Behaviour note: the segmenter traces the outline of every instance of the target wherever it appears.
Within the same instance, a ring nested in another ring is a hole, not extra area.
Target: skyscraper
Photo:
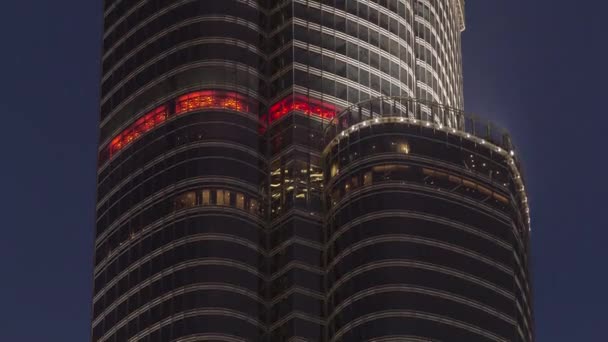
[[[507,133],[463,112],[461,33],[464,28],[464,0],[275,0],[263,1],[241,0],[105,0],[92,341],[533,341],[530,282],[528,268],[529,211],[518,161]]]

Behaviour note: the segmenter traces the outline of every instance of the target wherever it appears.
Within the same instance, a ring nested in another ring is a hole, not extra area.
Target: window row
[[[354,38],[347,42],[352,44],[357,43],[357,39],[361,42],[381,49],[395,56],[399,56],[399,52],[401,48],[405,49],[405,44],[412,48],[413,35],[403,22],[399,23],[395,19],[391,19],[391,27],[389,32],[381,29],[380,30],[374,25],[367,25],[363,22],[359,23],[354,21],[348,20],[345,30],[336,29],[337,32],[343,32]],[[318,46],[322,46],[333,51],[337,50],[332,46],[342,46],[346,44],[345,40],[336,36],[335,34],[326,34],[316,29],[295,25],[295,38],[302,41]],[[314,18],[304,17],[309,22],[314,22]],[[404,60],[412,60],[404,55],[400,56]],[[334,15],[328,14],[329,18]],[[388,32],[393,33],[393,37]],[[408,55],[411,57],[408,50]]]
[[[459,176],[452,173],[421,167],[416,167],[400,164],[382,164],[360,170],[355,174],[348,174],[343,181],[335,185],[330,194],[330,202],[332,207],[337,205],[341,200],[351,192],[357,189],[375,184],[380,184],[390,182],[415,183],[422,184],[452,193],[459,194],[473,199],[482,203],[490,205],[494,208],[502,211],[507,215],[513,214],[513,209],[507,196],[477,182],[469,178]]]
[[[172,5],[176,2],[173,0],[158,0],[154,1],[148,1],[136,10],[130,14],[113,29],[104,40],[104,51],[107,51],[115,46],[117,42],[122,40],[121,44],[125,44],[124,37],[130,38],[127,42],[131,49],[146,39],[156,34],[164,29],[194,17],[205,15],[209,16],[214,14],[219,15],[236,15],[240,18],[253,23],[259,23],[261,13],[246,2],[233,0],[221,1],[196,0],[191,2],[187,2],[163,13],[159,10]],[[135,32],[130,32],[135,28]],[[137,27],[135,23],[140,24]]]
[[[269,111],[269,115],[263,115],[260,121],[269,125],[278,120],[284,117],[288,114],[295,111],[302,113],[308,116],[313,116],[328,120],[334,118],[337,111],[335,106],[300,94],[293,95],[290,95],[271,106]]]
[[[167,75],[189,66],[194,66],[202,60],[209,61],[215,61],[224,65],[228,65],[234,68],[241,68],[250,69],[258,74],[261,56],[255,52],[248,49],[225,43],[215,44],[210,43],[192,46],[177,51],[164,57],[152,65],[147,66],[147,67],[123,82],[123,80],[118,78],[114,81],[121,83],[110,90],[107,81],[103,97],[101,101],[102,107],[109,103],[116,104],[121,103],[142,88]]]
[[[319,53],[312,50],[295,46],[295,62],[318,70],[336,75],[376,91],[380,92],[380,85],[379,78],[386,79],[392,79],[390,83],[396,83],[400,88],[413,87],[414,81],[413,73],[408,67],[406,63],[398,63],[393,59],[389,59],[365,48],[354,45],[348,54],[349,59],[336,57]],[[393,95],[399,95],[398,92]]]
[[[255,215],[259,215],[260,211],[260,205],[259,200],[243,193],[224,189],[202,189],[204,190],[189,191],[179,195],[174,198],[174,206],[176,210],[191,208],[201,206],[225,206],[243,210]]]
[[[106,230],[113,230],[121,222],[134,215],[133,210],[147,210],[151,207],[158,206],[163,208],[151,213],[147,217],[148,224],[153,222],[153,218],[159,218],[174,206],[152,201],[164,198],[161,194],[167,191],[177,190],[176,186],[185,184],[204,177],[215,178],[219,177],[226,178],[241,179],[236,184],[246,184],[250,186],[256,185],[266,177],[266,173],[259,169],[259,165],[254,165],[220,155],[226,150],[215,151],[219,156],[213,157],[188,158],[187,151],[180,156],[188,159],[173,165],[169,159],[166,164],[162,162],[159,167],[164,169],[148,178],[144,178],[145,174],[141,173],[131,182],[125,184],[97,209],[97,238],[104,238]],[[199,151],[203,155],[207,152],[214,152],[208,149]],[[262,206],[260,210],[266,209]]]
[[[486,178],[502,187],[508,188],[512,193],[516,193],[515,184],[508,160],[503,156],[473,142],[465,139],[432,129],[428,129],[415,125],[396,123],[366,125],[351,133],[347,137],[341,138],[339,143],[333,146],[326,157],[326,165],[331,166],[327,171],[335,170],[334,172],[344,169],[354,162],[361,160],[366,157],[383,153],[396,153],[399,145],[408,142],[408,155],[447,162],[453,165]],[[332,176],[330,172],[327,176]]]
[[[457,246],[484,256],[490,260],[506,265],[514,265],[513,249],[506,242],[490,238],[481,231],[470,230],[465,227],[440,220],[412,215],[376,215],[372,214],[360,220],[358,224],[339,227],[338,229],[330,226],[328,230],[339,232],[331,236],[326,246],[327,268],[336,263],[336,259],[352,252],[354,246],[360,243],[364,240],[381,239],[398,235],[415,237],[420,241],[444,242],[450,245]]]
[[[417,311],[447,317],[485,329],[504,336],[510,336],[513,331],[513,324],[486,311],[472,304],[462,302],[469,300],[454,296],[448,299],[444,293],[429,293],[423,290],[411,289],[403,285],[401,290],[386,291],[379,291],[374,294],[358,298],[350,303],[335,315],[330,325],[338,329],[349,323],[356,321],[363,316],[390,310]],[[465,340],[469,341],[479,341],[477,340]]]
[[[100,166],[110,159],[118,152],[128,146],[144,134],[154,129],[165,122],[170,118],[174,116],[198,110],[211,109],[219,109],[250,113],[254,111],[255,106],[252,100],[244,96],[234,92],[229,92],[217,90],[204,90],[190,93],[183,95],[166,105],[164,105],[146,114],[128,127],[111,140],[109,144],[99,155]]]
[[[106,56],[103,61],[103,71],[105,76],[110,71],[116,68],[120,65],[124,65],[126,69],[131,70],[151,59],[151,58],[180,44],[189,41],[199,39],[205,37],[232,37],[251,45],[258,46],[263,39],[262,34],[255,29],[240,22],[231,22],[218,18],[207,18],[203,17],[192,23],[185,22],[177,28],[171,27],[169,32],[162,33],[160,37],[152,36],[145,41],[139,41],[137,45],[133,46],[133,35],[127,39],[127,43],[119,45]]]
[[[233,293],[228,291],[212,290],[204,290],[194,291],[191,290],[187,291],[181,291],[161,301],[156,297],[149,296],[151,301],[156,304],[144,309],[143,305],[149,304],[140,299],[138,301],[137,295],[129,300],[131,302],[137,301],[141,303],[140,306],[132,309],[127,307],[127,303],[121,304],[118,308],[107,315],[103,321],[98,324],[95,328],[100,328],[106,330],[124,327],[134,321],[139,323],[139,329],[130,332],[126,337],[130,338],[137,332],[153,325],[166,318],[179,315],[185,312],[192,311],[197,309],[220,308],[237,312],[250,318],[263,322],[265,317],[266,309],[264,305],[247,296],[238,294],[237,290]]]
[[[392,236],[390,240],[377,241],[363,246],[359,245],[353,245],[351,251],[342,255],[331,267],[327,269],[328,275],[327,279],[330,283],[339,280],[341,276],[366,265],[402,260],[406,263],[417,262],[426,265],[432,265],[462,272],[467,275],[482,279],[487,283],[503,289],[509,289],[513,287],[514,278],[512,272],[505,270],[508,266],[493,262],[489,262],[486,258],[468,253],[469,252],[451,244],[437,243],[401,236]]]
[[[392,9],[380,8],[376,8],[363,2],[357,2],[345,1],[345,4],[332,6],[324,6],[324,10],[310,6],[295,2],[294,7],[294,16],[314,23],[325,27],[332,28],[350,35],[355,35],[358,22],[363,24],[365,30],[370,23],[372,26],[372,34],[378,33],[374,26],[381,28],[390,32],[404,40],[408,40],[410,36],[411,32],[405,28],[405,21],[409,20],[411,12],[409,6],[406,6],[404,2],[391,0],[394,5]],[[361,21],[356,22],[346,18],[347,13],[354,16]]]
[[[219,158],[226,157],[237,158],[250,164],[264,164],[263,158],[265,146],[255,130],[256,122],[238,122],[239,117],[216,112],[211,112],[196,116],[185,116],[149,133],[143,138],[132,143],[130,152],[117,155],[98,173],[98,201],[101,206],[105,205],[106,197],[111,191],[121,192],[120,196],[115,196],[112,201],[120,198],[131,190],[127,187],[115,188],[129,179],[133,180],[131,186],[157,174],[168,167],[164,163],[173,162],[182,162],[190,158]],[[236,121],[232,123],[226,121],[228,119]],[[249,124],[250,128],[244,125]]]
[[[108,305],[131,289],[143,283],[149,282],[151,277],[156,279],[169,269],[190,267],[196,265],[205,265],[237,270],[244,275],[234,285],[245,287],[252,291],[257,291],[260,282],[253,282],[253,278],[262,280],[266,257],[262,252],[240,244],[229,238],[199,236],[188,234],[185,238],[172,240],[168,243],[150,251],[152,253],[144,254],[138,250],[133,249],[126,252],[127,269],[115,269],[118,265],[114,262],[95,277],[95,293],[105,300]],[[216,234],[222,234],[221,229],[214,229]],[[214,275],[210,273],[208,280],[214,279]],[[234,281],[227,277],[224,281]]]
[[[406,284],[414,288],[426,288],[452,294],[461,298],[466,298],[479,303],[483,303],[497,311],[509,315],[513,315],[515,310],[513,299],[498,293],[481,282],[463,278],[466,274],[461,272],[445,272],[437,267],[433,269],[425,268],[423,262],[417,265],[411,262],[404,262],[400,265],[394,263],[390,266],[367,268],[365,272],[359,272],[355,275],[349,275],[349,279],[345,281],[329,294],[327,301],[328,308],[335,308],[358,293],[382,286],[392,286],[396,284]],[[330,272],[329,276],[333,278],[341,278]]]
[[[247,240],[253,245],[264,246],[266,242],[266,235],[260,226],[255,223],[217,213],[200,215],[195,213],[168,222],[164,225],[142,230],[137,224],[137,217],[120,229],[117,235],[97,246],[95,258],[95,273],[94,294],[99,294],[104,288],[107,297],[104,302],[110,304],[119,296],[158,272],[176,265],[176,263],[194,258],[195,250],[187,250],[187,246],[205,246],[209,249],[217,248],[213,254],[235,260],[251,263],[251,266],[259,265],[260,269],[264,269],[265,260],[257,260],[259,254],[250,254],[255,251],[251,247],[221,239],[220,236],[233,236],[241,240]],[[240,268],[241,286],[255,290],[258,286],[258,276]],[[151,255],[169,245],[174,247],[167,249],[161,257]],[[122,272],[138,262],[141,266],[127,273]],[[126,247],[114,254],[111,259],[107,259],[109,253],[120,247]],[[216,236],[216,239],[202,239],[203,236]],[[239,268],[216,265],[235,271]],[[186,243],[198,237],[198,242]],[[237,279],[226,276],[225,280]],[[198,252],[210,253],[207,249]]]
[[[447,222],[457,227],[465,227],[474,232],[478,232],[499,241],[506,242],[513,241],[515,233],[513,226],[516,219],[516,213],[510,216],[506,215],[502,212],[491,207],[482,206],[472,201],[467,201],[446,191],[438,191],[424,187],[401,186],[394,183],[376,184],[374,191],[364,191],[356,196],[352,196],[345,205],[336,206],[333,211],[329,213],[326,227],[330,241],[343,235],[342,227],[351,225],[358,220],[368,218],[372,215],[390,216],[400,212],[405,216],[425,217],[431,220]]]
[[[167,72],[181,66],[207,60],[221,60],[231,63],[239,63],[257,70],[263,65],[263,57],[260,52],[256,50],[257,45],[247,45],[239,40],[232,39],[220,42],[215,38],[209,38],[192,41],[172,49],[166,54],[153,58],[149,61],[132,61],[127,64],[123,64],[115,70],[111,72],[101,85],[102,97],[102,103],[117,92],[124,88],[137,89]],[[127,93],[125,96],[131,95]]]

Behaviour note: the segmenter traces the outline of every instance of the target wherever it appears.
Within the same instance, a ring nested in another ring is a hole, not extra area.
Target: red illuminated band
[[[250,112],[250,104],[247,98],[239,94],[232,92],[211,90],[193,92],[183,95],[176,99],[174,109],[169,105],[163,105],[146,114],[111,140],[107,147],[100,153],[100,162],[102,163],[110,159],[117,153],[125,148],[135,141],[144,134],[156,128],[164,123],[172,117],[194,111],[206,109],[224,109],[245,112]]]
[[[250,113],[254,112],[250,100],[246,97],[237,93],[217,90],[204,90],[186,94],[175,99],[174,106],[168,105],[163,105],[147,113],[111,140],[107,147],[100,153],[100,162],[103,163],[112,158],[115,154],[124,149],[146,133],[158,127],[173,117],[190,112],[207,109],[219,109]],[[290,95],[270,107],[269,114],[269,122],[266,114],[261,117],[263,132],[265,126],[278,120],[293,112],[298,112],[324,119],[332,119],[336,114],[336,108],[332,105],[300,95]]]
[[[142,135],[150,131],[165,122],[168,117],[168,113],[167,106],[162,106],[146,114],[112,140],[109,145],[109,157],[110,157],[130,144],[140,137]]]
[[[176,100],[175,111],[176,115],[203,109],[227,109],[242,112],[250,112],[248,101],[245,97],[239,94],[219,91],[198,91],[181,96]]]
[[[280,119],[290,113],[296,111],[303,113],[307,115],[314,116],[324,119],[331,119],[335,117],[336,113],[336,108],[333,106],[317,100],[311,99],[301,95],[291,95],[271,106],[269,113],[270,115],[270,123]]]

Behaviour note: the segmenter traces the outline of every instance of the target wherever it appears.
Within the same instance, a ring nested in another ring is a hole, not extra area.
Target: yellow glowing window
[[[331,177],[332,177],[336,176],[339,172],[339,168],[337,163],[334,163],[331,167],[330,174],[331,172]]]
[[[216,204],[219,205],[224,205],[224,198],[225,200],[224,194],[224,190],[217,190],[216,193]]]
[[[229,206],[231,202],[231,193],[229,191],[225,190],[224,193],[224,201],[223,205]]]
[[[372,185],[373,181],[372,171],[371,173],[371,171],[364,173],[363,181],[363,185],[365,186]]]
[[[259,209],[259,205],[257,200],[255,199],[250,199],[249,209],[251,213],[256,214],[258,214],[257,213]]]
[[[211,201],[210,190],[203,190],[202,193],[202,205],[206,206],[211,204]]]
[[[241,193],[237,193],[236,196],[236,207],[239,209],[244,209],[245,204],[245,196]]]
[[[194,192],[188,192],[179,196],[176,200],[176,206],[179,208],[187,208],[194,207],[196,204],[196,196]]]

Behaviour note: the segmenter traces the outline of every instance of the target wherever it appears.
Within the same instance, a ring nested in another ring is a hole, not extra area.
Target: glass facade
[[[405,98],[387,97],[358,104],[341,112],[324,131],[328,143],[322,155],[326,182],[325,254],[324,258],[328,341],[406,340],[411,341],[533,341],[529,260],[529,212],[520,169],[508,136],[491,126],[472,122],[461,111],[440,106],[430,107],[432,111],[428,116],[421,110],[427,103]],[[457,117],[464,130],[456,129],[430,119],[439,117]]]
[[[100,126],[100,144],[92,334],[92,341],[190,341],[194,340],[257,341],[264,338],[267,330],[266,303],[267,274],[264,269],[267,262],[267,192],[259,185],[268,178],[264,137],[260,135],[259,114],[266,111],[265,79],[262,68],[265,60],[265,10],[256,1],[231,1],[115,0],[106,1]]]
[[[464,0],[105,0],[102,66],[92,336],[92,341],[529,341],[533,339],[528,256],[529,214],[522,180],[508,137],[462,114],[461,33],[464,29]]]

